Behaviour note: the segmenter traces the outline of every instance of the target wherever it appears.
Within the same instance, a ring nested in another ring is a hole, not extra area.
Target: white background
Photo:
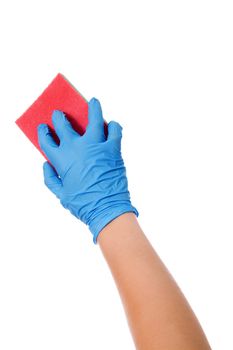
[[[123,153],[127,169],[132,202],[139,209],[141,226],[179,284],[196,313],[213,348],[217,350],[233,349],[232,328],[233,300],[232,275],[233,191],[232,142],[233,92],[233,16],[232,1],[181,0],[175,1],[68,1],[1,1],[0,15],[1,55],[0,73],[1,113],[0,142],[1,159],[0,280],[0,346],[1,350],[30,349],[70,349],[134,349],[124,312],[114,283],[98,246],[93,245],[91,235],[86,227],[60,206],[59,202],[43,184],[42,168],[43,158],[13,123],[40,94],[58,72],[63,73],[88,100],[94,96],[101,100],[104,116],[108,120],[115,119],[123,125]]]

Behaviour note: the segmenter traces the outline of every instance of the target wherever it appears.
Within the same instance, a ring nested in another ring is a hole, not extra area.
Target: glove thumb
[[[50,162],[45,162],[43,166],[44,178],[44,182],[45,184],[50,190],[52,192],[59,198],[60,198],[61,188],[62,190],[62,184],[61,180],[58,176],[54,169],[49,163]]]

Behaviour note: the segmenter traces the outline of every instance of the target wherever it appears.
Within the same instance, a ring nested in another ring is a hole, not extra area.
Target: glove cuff
[[[93,240],[94,244],[97,244],[97,238],[102,229],[113,220],[119,216],[127,212],[133,212],[138,218],[139,213],[136,208],[132,206],[133,205],[127,203],[118,207],[117,208],[112,206],[108,208],[105,209],[101,214],[101,216],[99,216],[94,220],[90,223],[89,228],[91,232],[93,235]]]

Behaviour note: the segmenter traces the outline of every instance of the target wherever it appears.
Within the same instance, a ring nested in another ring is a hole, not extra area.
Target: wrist
[[[121,203],[121,205],[120,206],[117,202],[116,206],[112,205],[101,210],[100,211],[99,215],[97,216],[90,222],[89,227],[90,230],[93,235],[93,241],[96,245],[97,243],[97,239],[102,230],[117,218],[126,213],[130,213],[135,214],[137,218],[139,214],[137,210],[134,206],[132,206],[130,202],[125,202],[127,203]]]

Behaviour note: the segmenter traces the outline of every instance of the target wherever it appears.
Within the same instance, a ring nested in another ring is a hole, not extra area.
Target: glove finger
[[[44,153],[48,159],[52,161],[53,156],[56,151],[58,150],[58,146],[54,139],[53,138],[49,128],[47,124],[40,124],[38,127],[37,132],[38,130],[38,141],[41,149]]]
[[[55,130],[56,133],[59,138],[61,143],[64,141],[67,141],[74,137],[76,137],[80,136],[72,127],[70,123],[63,112],[59,110],[54,110],[52,116],[52,120]]]
[[[110,121],[108,124],[108,140],[117,140],[115,139],[121,140],[122,136],[122,127],[119,123],[114,121]]]
[[[61,191],[62,187],[62,182],[60,178],[58,176],[54,169],[49,163],[50,162],[45,162],[43,166],[44,178],[45,185],[59,198],[60,196]]]
[[[85,135],[89,139],[94,142],[101,142],[105,141],[104,126],[104,121],[102,113],[102,111],[100,103],[96,98],[93,98],[89,101],[88,106],[88,124]]]

